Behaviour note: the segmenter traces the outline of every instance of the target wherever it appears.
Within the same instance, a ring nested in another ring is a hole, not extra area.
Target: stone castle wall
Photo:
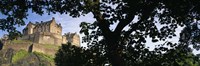
[[[66,36],[62,36],[62,44],[66,44],[67,42]]]
[[[56,33],[61,35],[62,34],[62,28],[60,24],[58,25],[56,22],[56,23],[54,18],[52,19],[52,23],[50,24],[50,31],[51,33]],[[60,26],[59,25],[60,25]]]
[[[31,29],[33,29],[33,33],[31,34],[39,32],[50,32],[50,25],[46,24],[42,25],[38,25],[35,27]]]
[[[29,40],[21,40],[24,39],[33,39],[35,37],[39,37],[38,35],[40,34],[37,34],[37,36],[33,34],[29,35],[24,36],[16,41],[15,42],[9,41],[11,42],[5,42],[4,46],[3,44],[3,49],[6,49],[11,48],[18,51],[19,50],[23,49],[24,50],[31,52],[39,52],[50,55],[55,56],[55,54],[61,45],[52,44],[48,44],[35,43]],[[72,45],[79,46],[80,46],[79,41],[78,42],[79,36],[77,35],[72,36],[74,37],[73,40]],[[42,37],[39,38],[44,38],[43,42],[44,41],[46,41],[45,43],[47,43],[47,40],[50,42],[52,41],[47,39],[48,38]],[[54,37],[66,38],[66,36],[61,36],[61,37],[58,35],[54,35]],[[42,34],[41,32],[41,36],[48,35],[52,33],[44,33]],[[67,40],[65,39],[61,39],[62,42],[65,42],[66,45]],[[42,40],[42,39],[35,40],[37,39],[37,38],[32,41],[35,41]],[[52,36],[51,34],[50,36]]]
[[[22,40],[27,40],[31,41],[35,43],[46,44],[53,44],[61,46],[59,45],[63,44],[66,44],[67,43],[66,39],[67,40],[64,36],[53,33],[43,32],[38,32],[38,33],[26,35],[19,38],[17,39]]]
[[[36,25],[28,24],[26,33],[23,33],[27,35],[28,34],[32,34],[33,32],[33,30],[35,26]]]
[[[47,32],[59,34],[61,35],[62,33],[62,28],[61,24],[57,24],[55,21],[55,18],[52,18],[52,20],[45,22],[41,21],[40,23],[38,22],[37,22],[34,24],[30,22],[28,24],[23,30],[23,34],[25,35],[32,34],[39,32]]]
[[[34,24],[30,22],[28,24],[23,30],[23,36],[18,39],[23,40],[29,40],[35,43],[44,44],[53,44],[60,45],[64,43],[65,44],[67,43],[66,40],[67,39],[62,36],[62,28],[61,24],[57,24],[55,21],[55,18],[52,18],[52,20],[45,22],[40,22],[42,23],[37,22]]]
[[[66,35],[66,33],[62,36],[65,36],[66,40],[67,43],[71,43],[73,45],[80,47],[80,36],[78,34],[74,33],[67,33]]]
[[[50,55],[55,56],[56,53],[59,48],[59,46],[52,45],[48,45],[48,47],[46,43],[46,45],[42,44],[33,44],[32,49],[33,47],[32,52],[38,52]]]
[[[80,39],[79,35],[75,34],[73,37],[72,42],[73,45],[80,47]]]
[[[3,45],[3,49],[6,49],[11,48],[17,51],[22,50],[20,49],[24,50],[29,51],[29,48],[31,44],[27,43],[22,43],[18,44],[17,43],[13,44],[7,44]]]
[[[61,45],[63,43],[62,40],[62,35],[54,34],[52,33],[42,32],[38,34],[35,34],[39,36],[35,38],[40,40],[35,41],[38,43],[43,44],[50,44]]]
[[[12,43],[8,42],[8,43],[3,45],[3,49],[7,49],[11,48],[17,51],[22,50],[24,50],[30,52],[38,52],[43,53],[49,55],[55,56],[55,54],[59,48],[59,46],[57,45],[41,44],[36,44],[28,42],[20,43]]]
[[[43,53],[51,55],[54,55],[57,51],[60,45],[61,47],[61,44],[67,44],[68,42],[72,44],[73,45],[80,47],[80,38],[78,34],[74,33],[68,33],[64,35],[62,35],[62,27],[61,25],[56,23],[54,18],[52,18],[52,20],[45,22],[38,23],[34,24],[30,22],[29,23],[23,31],[23,36],[18,38],[21,42],[22,43],[9,43],[9,42],[5,44],[4,43],[3,49],[13,48],[14,50],[18,50],[22,49],[30,52],[34,52],[34,51]],[[28,41],[30,42],[27,42]]]

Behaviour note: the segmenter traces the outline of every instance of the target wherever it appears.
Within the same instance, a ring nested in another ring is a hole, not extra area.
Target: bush
[[[18,51],[14,54],[12,58],[12,62],[14,63],[20,60],[20,59],[24,59],[23,58],[28,56],[30,54],[26,51],[24,50],[20,50]]]
[[[49,55],[44,54],[39,52],[32,52],[39,57],[40,57],[41,60],[46,60],[50,62],[54,62],[54,57]]]

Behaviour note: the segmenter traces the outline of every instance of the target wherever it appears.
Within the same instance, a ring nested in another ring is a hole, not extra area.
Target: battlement
[[[52,20],[45,22],[41,21],[41,23],[37,22],[35,24],[31,22],[29,22],[27,26],[24,28],[23,32],[23,36],[18,38],[17,40],[11,41],[7,39],[9,38],[5,36],[4,40],[3,41],[3,49],[6,49],[11,48],[15,50],[20,50],[22,49],[31,52],[35,52],[33,51],[44,53],[50,55],[54,55],[57,51],[61,45],[62,44],[67,44],[68,42],[72,44],[73,45],[80,47],[80,38],[78,34],[76,33],[64,33],[66,34],[62,35],[62,28],[61,24],[57,24],[55,21],[55,18],[52,18]]]
[[[34,42],[32,43],[47,44],[53,44],[61,46],[59,45],[63,44],[67,44],[67,42],[69,42],[77,46],[80,46],[80,38],[78,34],[74,33],[70,33],[63,35],[62,34],[62,28],[61,24],[57,24],[55,19],[53,16],[52,20],[51,20],[44,22],[43,21],[34,23],[30,22],[27,25],[23,30],[23,36],[17,39],[22,40],[28,40]]]
[[[57,24],[54,17],[53,19],[52,17],[52,20],[44,22],[43,21],[39,22],[41,23],[37,22],[35,24],[31,22],[29,22],[27,26],[23,29],[23,34],[26,35],[33,34],[39,32],[46,32],[60,34],[61,36],[62,32],[62,28],[61,24]]]

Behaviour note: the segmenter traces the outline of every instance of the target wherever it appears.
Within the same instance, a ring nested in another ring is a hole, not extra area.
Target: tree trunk
[[[119,47],[119,43],[118,45],[119,41],[118,43],[119,39],[118,41],[119,37],[118,39],[119,36],[113,36],[115,35],[111,36],[110,37],[108,40],[105,41],[109,44],[106,44],[109,46],[107,48],[108,52],[107,50],[108,59],[112,65],[113,66],[124,66],[125,64],[124,60],[121,55],[121,51],[122,47]]]
[[[124,66],[125,65],[124,60],[120,55],[119,53],[115,52],[110,52],[109,55],[109,61],[111,62],[112,66]]]

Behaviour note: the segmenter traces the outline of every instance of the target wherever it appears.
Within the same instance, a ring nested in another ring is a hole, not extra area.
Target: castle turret
[[[60,34],[61,36],[62,32],[62,28],[61,25],[60,25],[55,22],[55,18],[53,16],[52,19],[50,23],[50,32],[53,33]]]
[[[75,32],[76,33],[72,33],[68,32],[68,33],[63,36],[65,36],[67,41],[65,41],[73,44],[71,45],[80,46],[80,39],[79,35]]]
[[[55,20],[54,16],[53,18],[52,16],[52,20]]]
[[[45,44],[52,44],[61,45],[62,43],[66,44],[67,42],[71,42],[73,45],[80,46],[80,40],[79,35],[78,35],[75,33],[68,33],[68,35],[62,36],[62,27],[60,23],[58,23],[60,24],[56,23],[54,16],[52,19],[53,20],[50,20],[45,22],[41,21],[42,22],[37,22],[34,24],[30,22],[28,24],[26,27],[26,29],[25,27],[23,31],[24,35],[23,38],[20,39],[33,41],[34,43]]]
[[[35,26],[32,22],[29,22],[27,26],[23,29],[23,34],[28,35],[29,34],[33,34],[33,30]]]

